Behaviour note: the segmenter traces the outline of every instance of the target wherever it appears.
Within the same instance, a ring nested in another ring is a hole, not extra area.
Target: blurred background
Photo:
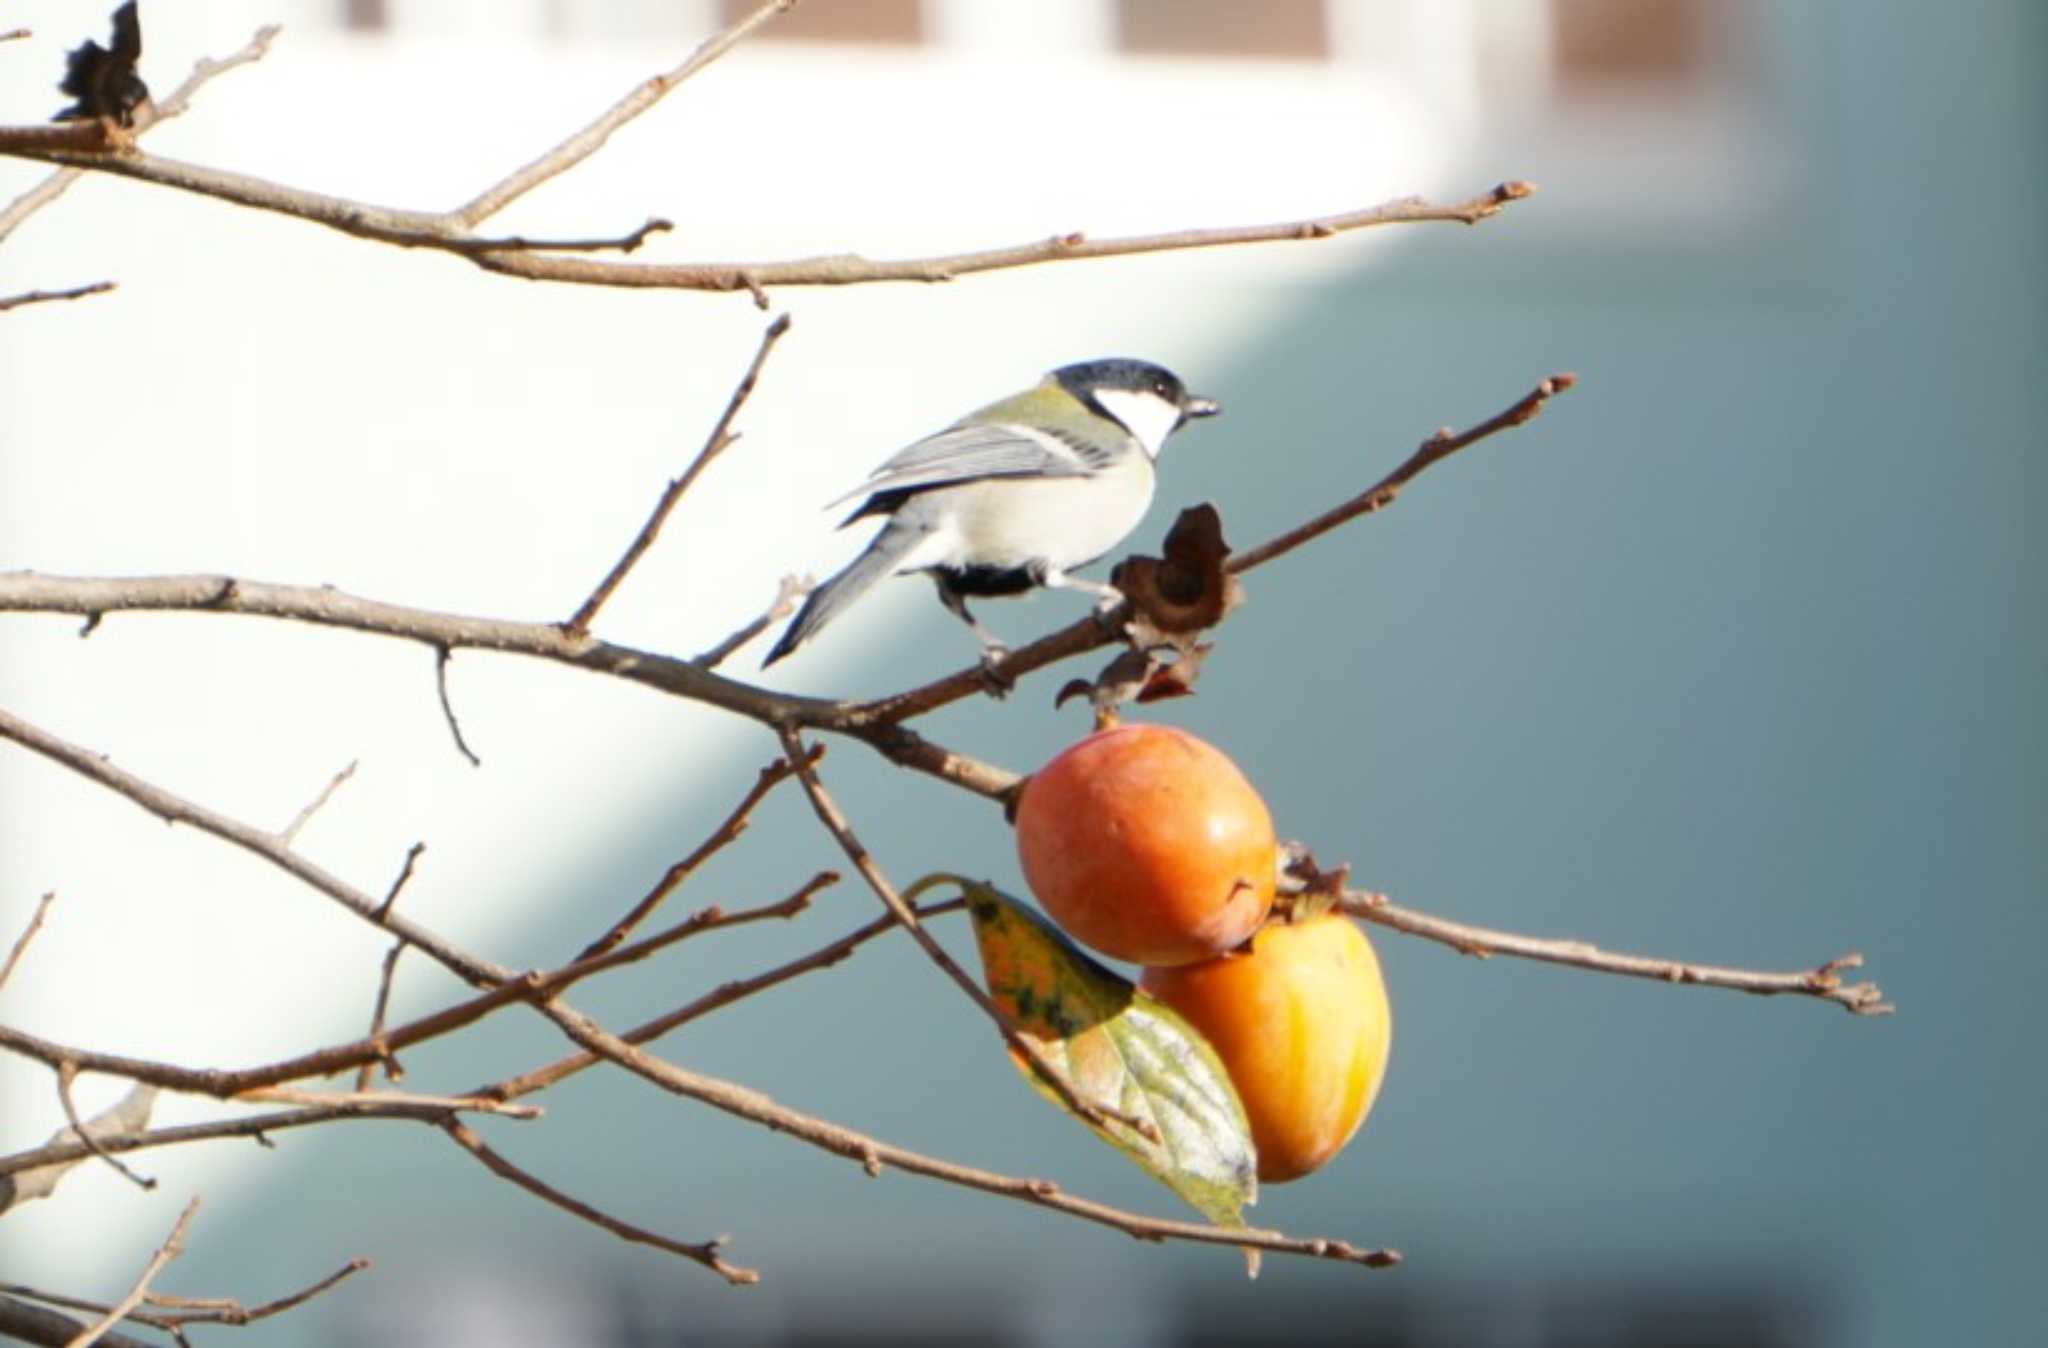
[[[1675,958],[1793,969],[1861,948],[1900,1012],[1890,1019],[1494,960],[1374,932],[1396,1008],[1394,1064],[1372,1119],[1326,1172],[1262,1195],[1259,1223],[1403,1249],[1392,1273],[1273,1257],[1253,1284],[1231,1250],[1147,1246],[1013,1203],[855,1166],[603,1072],[548,1093],[544,1122],[479,1124],[514,1160],[621,1217],[687,1240],[723,1232],[765,1282],[747,1290],[582,1225],[495,1180],[428,1129],[370,1122],[140,1155],[148,1195],[93,1164],[0,1221],[0,1280],[114,1300],[195,1192],[207,1202],[161,1291],[265,1300],[368,1254],[376,1269],[248,1338],[275,1343],[1904,1345],[2027,1341],[2043,1178],[2036,972],[2048,875],[2047,506],[2048,278],[2042,229],[2048,11],[2028,0],[1268,0],[1258,5],[1131,0],[809,0],[496,223],[506,234],[588,236],[674,219],[640,258],[757,260],[854,250],[882,256],[1327,213],[1413,192],[1451,201],[1524,177],[1543,192],[1475,229],[1418,225],[1314,242],[1033,268],[950,284],[774,293],[795,321],[722,458],[600,620],[600,636],[687,656],[760,611],[783,572],[834,569],[862,542],[817,509],[895,447],[1069,359],[1132,353],[1170,364],[1227,411],[1174,444],[1141,549],[1201,499],[1246,546],[1360,489],[1440,424],[1470,425],[1563,368],[1584,381],[1535,423],[1433,470],[1392,509],[1255,574],[1194,699],[1150,709],[1234,754],[1292,834],[1402,901],[1449,917]],[[117,279],[115,293],[0,316],[0,568],[101,575],[216,570],[445,609],[534,619],[565,616],[604,572],[719,412],[766,319],[742,296],[539,287],[142,184],[87,178],[0,247],[0,294]],[[481,770],[448,743],[428,651],[340,632],[175,615],[113,616],[85,642],[70,619],[0,617],[0,705],[220,811],[277,828],[348,762],[361,767],[299,837],[305,853],[374,893],[425,840],[405,911],[511,966],[560,963],[708,832],[775,748],[761,728],[565,669],[463,652],[450,685]],[[144,76],[159,93],[273,19],[286,30],[264,63],[220,77],[150,150],[384,204],[452,206],[552,144],[746,6],[621,0],[223,0],[144,7]],[[252,1064],[361,1032],[385,942],[272,871],[9,746],[0,749],[0,942],[54,889],[50,921],[0,999],[6,1023],[69,1043],[199,1065]],[[879,941],[851,961],[686,1028],[662,1053],[900,1143],[1169,1215],[1171,1196],[1030,1095],[983,1024],[905,942]],[[996,810],[835,744],[825,777],[897,881],[943,867],[1021,883]],[[919,581],[900,583],[773,674],[776,687],[872,696],[961,666],[972,646]],[[792,924],[708,936],[575,998],[621,1026],[826,942],[876,913],[851,882]],[[670,909],[776,899],[840,857],[787,787]],[[1073,667],[930,718],[934,737],[1021,772],[1081,731],[1049,698]],[[0,49],[0,118],[49,117],[64,50],[107,31],[104,4],[22,0],[0,15],[36,35]],[[411,1089],[463,1089],[565,1051],[533,1018],[511,1013],[406,1061]],[[35,1146],[63,1121],[46,1070],[0,1061],[0,1150]],[[1079,600],[1051,595],[982,614],[1015,640],[1069,621]],[[412,958],[399,967],[398,1014],[443,1005],[453,982]],[[166,1098],[158,1123],[217,1116],[220,1105]],[[0,198],[42,176],[0,162]],[[82,1079],[88,1113],[122,1086]]]

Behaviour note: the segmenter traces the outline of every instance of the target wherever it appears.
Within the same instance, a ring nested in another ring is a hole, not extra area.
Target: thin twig
[[[669,264],[604,263],[578,257],[540,254],[479,254],[474,260],[487,270],[528,279],[580,284],[746,292],[765,310],[767,288],[782,286],[838,286],[890,282],[941,283],[973,274],[1076,260],[1275,242],[1322,239],[1377,226],[1434,222],[1473,224],[1497,214],[1508,203],[1534,194],[1534,184],[1507,181],[1473,198],[1444,205],[1409,196],[1358,210],[1276,223],[1196,228],[1152,234],[1095,239],[1080,232],[1067,232],[1017,245],[909,259],[874,259],[847,253],[777,262]]]
[[[317,1109],[392,1104],[409,1106],[421,1111],[441,1110],[450,1116],[466,1112],[497,1115],[528,1121],[540,1118],[543,1113],[538,1107],[511,1105],[497,1099],[469,1096],[426,1095],[387,1091],[345,1092],[308,1091],[279,1086],[257,1088],[242,1093],[235,1098],[244,1103],[282,1104]]]
[[[53,291],[37,290],[0,298],[0,312],[41,303],[72,300],[114,290],[117,284],[112,281],[102,281],[68,289]]]
[[[705,670],[714,669],[777,622],[789,616],[794,610],[796,600],[809,592],[815,586],[812,577],[793,575],[784,575],[779,582],[775,598],[766,610],[721,641],[690,661],[695,667]]]
[[[352,778],[359,766],[359,761],[352,761],[333,776],[317,796],[302,809],[278,836],[280,841],[288,846],[294,842],[298,834],[311,819],[329,800],[342,785]]]
[[[147,1299],[150,1304],[170,1312],[157,1315],[157,1319],[176,1326],[203,1323],[215,1323],[243,1326],[287,1312],[330,1290],[349,1277],[371,1267],[369,1258],[356,1257],[335,1272],[300,1290],[253,1307],[245,1307],[237,1300],[224,1298],[204,1299],[174,1297],[153,1293]]]
[[[71,1129],[90,1153],[121,1175],[145,1191],[153,1190],[158,1182],[153,1178],[139,1174],[105,1150],[93,1132],[82,1119],[72,1094],[72,1085],[81,1068],[75,1059],[66,1058],[54,1064],[57,1091],[62,1109]]]
[[[147,1263],[131,1290],[98,1321],[72,1340],[66,1348],[87,1348],[100,1340],[143,1301],[151,1283],[164,1267],[183,1253],[184,1240],[191,1221],[201,1202],[196,1195],[188,1203],[165,1240]]]
[[[447,1109],[421,1107],[408,1102],[390,1100],[370,1093],[375,1102],[293,1109],[110,1135],[98,1139],[108,1151],[126,1153],[201,1142],[246,1139],[271,1148],[270,1134],[346,1121],[418,1122],[438,1125],[448,1114]],[[14,1175],[83,1160],[93,1155],[81,1141],[54,1140],[27,1151],[0,1156],[0,1176]]]
[[[1340,902],[1344,910],[1366,921],[1444,944],[1462,953],[1483,959],[1498,954],[1660,982],[1730,989],[1760,995],[1802,995],[1834,1003],[1857,1015],[1887,1015],[1894,1011],[1875,982],[1844,984],[1841,971],[1862,967],[1864,957],[1853,952],[1806,971],[1766,972],[1608,952],[1586,942],[1534,937],[1455,922],[1394,905],[1385,895],[1346,889]]]
[[[708,465],[739,437],[729,428],[755,386],[765,362],[775,345],[791,326],[787,312],[768,324],[754,357],[698,453],[682,475],[670,481],[645,523],[616,563],[563,626],[567,634],[586,633],[592,620],[655,540],[677,503]]]
[[[867,941],[902,929],[893,913],[886,913],[840,939],[806,955],[750,977],[726,983],[683,1006],[619,1034],[621,1039],[640,1047],[696,1019],[803,974],[836,965]],[[563,1079],[605,1061],[595,1053],[579,1052],[472,1092],[508,1100],[548,1088]],[[956,898],[918,907],[915,911],[920,920],[965,909],[965,900]]]
[[[157,124],[184,114],[197,90],[213,78],[229,70],[262,59],[279,32],[277,24],[261,27],[244,47],[224,59],[202,58],[183,82],[162,101],[138,110],[137,135]],[[25,219],[62,195],[86,171],[82,168],[63,168],[52,174],[0,210],[0,241],[4,241]]]
[[[262,1066],[230,1070],[192,1067],[99,1052],[56,1043],[0,1023],[0,1048],[59,1069],[68,1063],[74,1071],[95,1071],[180,1091],[228,1100],[289,1081],[328,1075],[372,1063],[401,1049],[452,1033],[508,1005],[560,995],[587,977],[643,959],[700,933],[770,920],[788,920],[806,909],[817,892],[841,879],[836,872],[822,870],[780,901],[731,912],[712,906],[633,944],[550,971],[507,976],[486,992],[385,1032]],[[406,1098],[387,1093],[372,1093],[367,1097],[381,1108]],[[497,1091],[486,1092],[493,1099],[505,1098]],[[330,1104],[337,1096],[318,1097]]]
[[[450,1119],[441,1130],[492,1172],[549,1203],[624,1240],[649,1245],[697,1262],[736,1286],[758,1283],[758,1271],[729,1263],[718,1254],[725,1242],[724,1236],[700,1243],[681,1242],[623,1221],[561,1191],[518,1166],[488,1145],[475,1131],[457,1119]]]
[[[42,896],[24,929],[12,947],[4,964],[0,964],[0,988],[4,988],[33,939],[43,924],[46,914],[56,897],[56,891],[49,891]]]
[[[394,1083],[403,1079],[404,1071],[395,1053],[385,1044],[384,1031],[397,964],[406,947],[402,940],[395,940],[387,951],[381,963],[380,977],[367,1036],[368,1041],[380,1049],[376,1058],[361,1064],[357,1070],[356,1087],[360,1092],[371,1089],[378,1065],[382,1065],[387,1080]]]
[[[803,745],[799,731],[784,727],[780,732],[788,762],[793,766],[820,821],[892,915],[934,963],[990,1018],[1009,1047],[1028,1063],[1074,1114],[1105,1130],[1112,1118],[1157,1141],[1150,1123],[1083,1098],[1065,1074],[1047,1058],[1036,1042],[1019,1032],[986,992],[922,926],[915,911],[885,876],[876,861],[853,832],[849,821],[823,786],[815,770],[815,755]]]
[[[383,1036],[397,964],[407,943],[401,938],[394,941],[383,959],[367,1039],[376,1050],[376,1057],[362,1063],[358,1070],[357,1090],[369,1090],[376,1067],[381,1064],[389,1081],[395,1082],[403,1078],[403,1069]],[[426,849],[423,841],[416,841],[408,850],[400,871],[376,911],[379,921],[388,916],[414,872],[418,859]]]
[[[393,912],[379,915],[377,901],[279,842],[277,836],[194,803],[113,765],[110,761],[34,726],[0,709],[0,739],[11,740],[128,799],[168,823],[189,825],[268,861],[344,907],[361,919],[407,940],[466,981],[479,986],[494,986],[516,977],[514,971],[471,954],[422,925]]]
[[[616,947],[670,895],[710,858],[734,841],[747,829],[753,812],[774,787],[795,774],[787,760],[780,758],[760,769],[755,780],[738,803],[704,841],[688,855],[671,865],[655,885],[600,937],[586,946],[577,957],[579,961],[592,958]],[[823,754],[823,745],[812,749],[813,762]]]
[[[0,42],[28,39],[33,36],[32,30],[25,28],[15,28],[0,33]]]
[[[381,926],[392,912],[398,899],[414,874],[419,859],[426,849],[424,841],[415,841],[408,849],[400,870],[374,911],[375,921]]]
[[[0,1187],[0,1216],[20,1205],[51,1196],[68,1173],[85,1160],[97,1154],[92,1143],[115,1139],[146,1129],[161,1088],[147,1083],[133,1083],[120,1099],[79,1126],[66,1124],[45,1140],[45,1148],[76,1144],[77,1160],[14,1171]]]
[[[436,645],[436,685],[439,702],[455,745],[461,754],[476,768],[482,767],[480,758],[467,743],[452,704],[447,677],[447,671],[452,655],[452,646],[444,643]]]
[[[1533,419],[1553,397],[1574,387],[1578,378],[1569,372],[1556,374],[1540,382],[1529,394],[1501,413],[1459,434],[1443,427],[1422,442],[1408,459],[1366,491],[1269,541],[1228,558],[1225,569],[1239,574],[1280,556],[1357,517],[1377,511],[1392,503],[1404,486],[1427,468],[1463,449],[1502,430],[1518,427]]]
[[[796,0],[772,0],[698,46],[678,67],[644,82],[591,123],[542,156],[520,168],[450,214],[471,229],[543,183],[572,168],[602,147],[612,134],[659,102],[668,92],[715,61],[765,23],[794,7]]]
[[[172,1334],[181,1343],[188,1342],[181,1329],[194,1324],[221,1324],[242,1327],[289,1311],[330,1290],[349,1277],[370,1267],[372,1261],[360,1257],[350,1260],[337,1271],[300,1290],[251,1307],[233,1298],[196,1298],[149,1292],[142,1302],[151,1309],[131,1308],[125,1319]],[[108,1305],[19,1285],[0,1284],[0,1293],[9,1293],[60,1307],[103,1315],[111,1309]]]

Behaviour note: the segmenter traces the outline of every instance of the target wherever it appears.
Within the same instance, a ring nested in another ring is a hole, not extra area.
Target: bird
[[[1007,648],[972,616],[966,599],[1016,595],[1040,588],[1076,589],[1096,595],[1098,615],[1111,611],[1124,597],[1116,588],[1071,574],[1115,548],[1140,522],[1154,494],[1156,461],[1168,438],[1191,420],[1217,414],[1216,400],[1191,394],[1178,376],[1160,365],[1126,357],[1070,363],[1046,374],[1034,387],[971,412],[946,428],[913,443],[876,467],[863,484],[828,503],[826,509],[865,496],[839,528],[873,517],[884,520],[880,532],[849,565],[814,590],[763,661],[763,669],[796,651],[883,578],[894,574],[929,573],[946,608],[966,623],[981,644],[983,669],[992,670]]]

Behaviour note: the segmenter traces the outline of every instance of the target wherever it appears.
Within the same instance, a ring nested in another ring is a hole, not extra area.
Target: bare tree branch
[[[109,1148],[102,1145],[107,1140],[135,1133],[146,1127],[160,1090],[155,1086],[137,1082],[121,1099],[79,1127],[68,1124],[55,1132],[46,1142],[44,1150],[68,1146],[75,1147],[76,1158],[36,1164],[25,1163],[0,1172],[0,1215],[23,1203],[49,1197],[67,1173],[82,1160],[92,1157],[106,1158]]]
[[[702,44],[678,67],[645,81],[597,119],[541,157],[529,163],[450,214],[471,229],[543,183],[572,168],[601,148],[613,133],[655,105],[674,88],[715,61],[765,23],[794,7],[798,0],[771,0]]]
[[[610,264],[569,256],[487,253],[473,259],[485,269],[525,279],[596,285],[747,292],[764,305],[764,289],[780,286],[836,286],[890,282],[938,283],[974,274],[1047,263],[1282,241],[1316,240],[1377,226],[1431,222],[1477,223],[1498,213],[1506,204],[1532,195],[1537,189],[1528,182],[1505,182],[1473,198],[1444,205],[1409,196],[1365,208],[1318,217],[1273,223],[1194,228],[1150,234],[1096,239],[1075,231],[1017,245],[910,259],[874,259],[848,253],[776,262],[669,264]]]
[[[370,241],[443,251],[467,259],[487,271],[527,279],[599,286],[747,292],[761,302],[765,288],[780,286],[835,286],[884,282],[941,282],[972,274],[1053,262],[1269,242],[1320,239],[1371,227],[1429,222],[1475,223],[1534,193],[1534,184],[1508,181],[1465,201],[1439,205],[1413,196],[1336,214],[1284,222],[1197,228],[1096,240],[1076,232],[1005,247],[918,258],[877,260],[849,253],[773,262],[656,263],[610,262],[525,247],[492,248],[470,233],[462,215],[391,207],[314,192],[247,175],[142,153],[122,141],[109,140],[104,125],[80,122],[60,127],[0,127],[0,154],[112,174],[297,218]]]
[[[345,1121],[400,1121],[439,1125],[448,1115],[448,1110],[370,1094],[374,1102],[302,1108],[138,1131],[104,1134],[96,1139],[105,1151],[123,1153],[215,1140],[248,1139],[270,1148],[270,1134]],[[7,1177],[33,1174],[43,1168],[74,1163],[92,1155],[83,1142],[68,1138],[68,1127],[52,1140],[32,1150],[0,1156],[0,1188]]]
[[[240,1102],[282,1104],[318,1109],[333,1109],[360,1106],[377,1107],[387,1103],[410,1106],[422,1111],[440,1111],[449,1119],[460,1113],[477,1113],[531,1121],[542,1117],[543,1111],[537,1107],[513,1105],[487,1097],[430,1095],[391,1091],[308,1091],[279,1086],[253,1088],[234,1097]]]
[[[436,687],[439,703],[456,748],[474,768],[481,768],[481,759],[467,743],[452,703],[447,675],[452,653],[450,645],[438,642],[435,646],[436,664]]]
[[[1043,1179],[1012,1177],[928,1156],[782,1106],[760,1092],[689,1071],[647,1053],[560,1003],[547,1003],[543,1009],[574,1042],[667,1091],[702,1102],[861,1164],[872,1175],[879,1175],[884,1166],[1044,1207],[1115,1229],[1144,1241],[1180,1240],[1293,1254],[1381,1268],[1400,1262],[1398,1251],[1366,1248],[1327,1238],[1300,1238],[1261,1228],[1228,1228],[1148,1217],[1066,1194],[1057,1184]]]
[[[331,778],[318,795],[297,813],[291,822],[277,835],[280,842],[287,846],[291,845],[305,826],[330,799],[339,788],[353,777],[359,766],[359,761],[352,761]]]
[[[4,988],[44,921],[46,913],[56,897],[56,891],[49,891],[41,897],[33,914],[13,946],[4,964],[0,964],[0,988]]]
[[[517,236],[494,238],[466,237],[452,240],[449,246],[452,250],[478,253],[536,251],[579,252],[617,251],[625,253],[636,252],[652,235],[673,231],[674,225],[669,219],[651,218],[635,229],[617,237],[570,239],[533,239]]]
[[[72,1094],[72,1086],[80,1069],[76,1060],[67,1058],[51,1065],[55,1068],[56,1088],[61,1107],[72,1132],[87,1149],[110,1168],[145,1191],[153,1190],[158,1183],[155,1179],[138,1173],[100,1147],[95,1129],[82,1120]]]
[[[143,1301],[152,1282],[166,1265],[183,1253],[185,1236],[200,1203],[200,1199],[194,1196],[188,1203],[165,1240],[148,1261],[131,1290],[98,1321],[70,1341],[66,1348],[87,1348],[99,1341]]]
[[[153,1293],[146,1300],[152,1305],[173,1313],[152,1315],[150,1322],[160,1322],[172,1327],[201,1323],[215,1323],[243,1326],[287,1312],[330,1290],[349,1277],[370,1267],[372,1261],[358,1256],[327,1277],[295,1292],[252,1307],[245,1307],[237,1300],[225,1298],[182,1298]]]
[[[1149,1218],[1064,1194],[1048,1181],[1018,1179],[938,1160],[782,1107],[757,1092],[717,1078],[691,1073],[648,1055],[553,996],[536,1005],[576,1043],[668,1089],[853,1158],[876,1172],[884,1164],[1062,1211],[1146,1239],[1180,1239],[1308,1255],[1380,1267],[1398,1261],[1398,1255],[1319,1238],[1298,1238],[1259,1229],[1229,1229]],[[378,923],[374,905],[363,895],[276,845],[274,837],[193,806],[0,712],[0,735],[17,740],[174,819],[199,822],[211,833],[243,846],[356,912],[365,921]],[[74,1070],[102,1070],[147,1081],[163,1076],[172,1087],[212,1094],[229,1074],[203,1072],[53,1046],[0,1025],[0,1046],[75,1064]],[[501,985],[515,982],[511,972],[430,936],[440,950],[415,940],[454,972]],[[808,773],[808,754],[800,743],[785,746],[800,775]],[[896,913],[896,918],[918,934],[915,914]],[[397,932],[398,916],[388,913],[380,925]],[[614,951],[598,960],[614,961],[626,952]]]
[[[695,850],[669,867],[657,883],[599,938],[588,945],[577,958],[586,961],[616,947],[670,895],[710,858],[734,842],[748,827],[752,813],[773,788],[796,773],[787,759],[778,759],[760,769],[753,784],[726,817]],[[822,745],[811,750],[813,763],[823,754]]]
[[[563,626],[572,635],[587,633],[592,620],[655,540],[677,503],[708,465],[739,437],[730,428],[737,414],[754,389],[770,351],[791,326],[788,313],[778,316],[766,329],[754,357],[693,461],[680,476],[670,481],[644,525],[615,564]]]
[[[1372,513],[1392,503],[1403,486],[1426,469],[1459,451],[1502,430],[1519,427],[1535,417],[1551,398],[1574,387],[1578,378],[1570,373],[1560,373],[1540,382],[1533,391],[1505,411],[1459,434],[1443,427],[1426,439],[1406,461],[1363,493],[1265,543],[1229,558],[1226,569],[1239,574],[1291,551],[1305,543],[1361,515]]]
[[[246,1103],[286,1103],[329,1112],[333,1117],[354,1116],[349,1112],[365,1108],[381,1116],[433,1119],[457,1112],[505,1113],[502,1098],[411,1094],[391,1091],[323,1092],[296,1090],[277,1083],[307,1075],[306,1062],[335,1054],[313,1055],[265,1068],[236,1071],[191,1067],[106,1053],[57,1043],[10,1026],[0,1024],[0,1049],[43,1063],[55,1071],[71,1131],[77,1134],[86,1152],[103,1159],[147,1190],[157,1183],[127,1170],[109,1153],[119,1150],[117,1134],[81,1121],[69,1094],[70,1081],[83,1071],[112,1075],[160,1088]],[[348,1047],[348,1067],[372,1052],[364,1040]],[[539,1118],[539,1112],[523,1108],[511,1112],[512,1118]],[[524,982],[508,986],[508,993],[532,995]],[[480,1011],[454,1023],[463,1025],[480,1017]],[[787,910],[787,901],[774,910],[778,916]],[[515,994],[499,1005],[524,998]]]
[[[117,287],[114,281],[101,281],[69,289],[54,291],[31,291],[9,296],[0,296],[0,312],[42,303],[71,300],[111,291]]]
[[[814,583],[809,576],[786,575],[780,580],[775,598],[764,612],[691,661],[698,668],[708,670],[713,669],[779,621],[787,617],[794,611],[795,601],[811,589]]]
[[[1532,937],[1456,922],[1394,905],[1385,895],[1345,889],[1340,903],[1345,911],[1369,922],[1444,944],[1465,954],[1484,959],[1497,954],[1661,982],[1723,988],[1763,995],[1801,995],[1832,1002],[1857,1015],[1888,1015],[1894,1011],[1875,982],[1844,984],[1840,972],[1861,967],[1864,957],[1853,952],[1803,972],[1765,972],[1608,952],[1586,942]]]
[[[721,1237],[702,1243],[684,1243],[623,1221],[565,1193],[524,1170],[493,1149],[473,1130],[459,1120],[451,1119],[442,1128],[447,1135],[492,1172],[549,1203],[626,1241],[644,1244],[690,1259],[719,1274],[731,1285],[755,1284],[761,1279],[758,1271],[729,1263],[718,1254],[726,1239]]]
[[[349,1277],[370,1267],[369,1259],[357,1257],[333,1273],[293,1293],[250,1307],[233,1298],[196,1298],[149,1292],[142,1303],[151,1309],[132,1308],[125,1319],[171,1334],[181,1345],[190,1343],[181,1330],[193,1324],[218,1324],[243,1327],[297,1308],[331,1289]],[[0,1294],[22,1297],[56,1307],[104,1315],[112,1308],[106,1304],[14,1284],[0,1284]],[[46,1340],[55,1343],[69,1343],[72,1334]],[[5,1322],[0,1320],[0,1335],[9,1332]],[[115,1342],[113,1338],[102,1338],[101,1343]],[[85,1326],[74,1325],[73,1334]],[[118,1342],[135,1342],[122,1337]]]
[[[262,1092],[288,1081],[329,1075],[389,1058],[398,1050],[446,1035],[508,1005],[557,996],[589,976],[640,960],[700,933],[768,920],[789,919],[806,909],[818,891],[840,880],[836,872],[821,871],[781,901],[731,912],[712,906],[641,941],[549,971],[507,977],[486,992],[396,1028],[278,1062],[242,1069],[193,1068],[62,1045],[5,1025],[0,1025],[0,1047],[60,1070],[93,1071],[221,1099],[259,1099]],[[369,1092],[359,1101],[323,1094],[315,1101],[323,1106],[368,1104],[377,1107],[379,1117],[421,1117],[422,1106],[397,1113],[383,1112],[383,1106],[420,1102],[391,1092]],[[494,1089],[479,1093],[493,1100],[508,1098]]]
[[[396,1082],[402,1078],[403,1071],[395,1055],[383,1037],[396,968],[407,944],[402,938],[393,942],[382,961],[378,988],[374,1001],[367,1039],[375,1050],[375,1057],[362,1063],[358,1070],[357,1089],[366,1092],[371,1086],[376,1068],[381,1064],[389,1081]],[[416,841],[408,850],[400,871],[376,911],[379,921],[389,915],[414,872],[419,858],[425,850],[425,843]]]
[[[205,610],[298,620],[414,641],[432,647],[485,649],[545,659],[622,678],[773,725],[789,723],[835,731],[867,742],[893,761],[996,799],[1017,782],[1017,775],[933,744],[894,723],[884,722],[844,703],[779,693],[725,677],[685,660],[563,632],[560,626],[432,612],[361,598],[327,587],[280,586],[222,576],[197,576],[114,579],[45,577],[31,573],[0,573],[0,611],[76,612],[83,616],[120,610]]]
[[[243,48],[222,59],[201,58],[187,78],[172,93],[152,107],[139,108],[136,135],[152,126],[184,114],[197,90],[217,75],[263,58],[280,30],[275,24],[261,28]],[[78,168],[62,168],[14,200],[0,214],[0,241],[4,241],[25,219],[63,194],[85,171]]]
[[[839,963],[865,942],[902,929],[893,913],[886,913],[840,939],[806,955],[747,978],[731,981],[679,1008],[619,1034],[621,1039],[640,1047],[689,1022],[800,975]],[[477,1095],[511,1100],[543,1089],[605,1060],[593,1052],[580,1052],[472,1092]],[[918,906],[914,911],[920,920],[966,908],[964,898]]]
[[[513,977],[513,972],[470,955],[431,930],[391,912],[379,914],[376,900],[301,856],[274,835],[200,806],[119,768],[106,759],[52,735],[0,709],[0,738],[14,741],[131,800],[168,823],[184,823],[267,860],[342,905],[363,920],[417,946],[465,980],[478,985],[495,985]]]

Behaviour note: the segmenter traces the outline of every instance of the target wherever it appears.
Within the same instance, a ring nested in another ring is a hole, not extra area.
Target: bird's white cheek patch
[[[1116,389],[1098,389],[1093,392],[1097,402],[1139,439],[1149,456],[1156,458],[1165,440],[1179,422],[1181,413],[1176,405],[1151,393]]]

